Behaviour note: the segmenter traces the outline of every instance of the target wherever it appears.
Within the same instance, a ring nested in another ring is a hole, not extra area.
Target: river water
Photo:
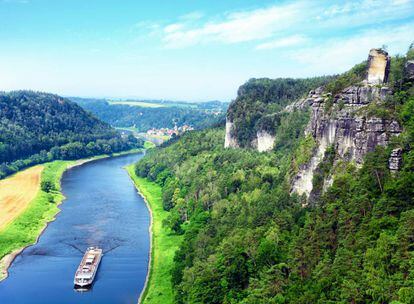
[[[144,284],[148,266],[149,240],[148,226],[150,222],[149,213],[143,200],[138,194],[124,167],[140,159],[143,154],[135,154],[99,160],[66,171],[62,178],[62,190],[66,199],[60,207],[62,211],[57,216],[56,220],[49,224],[36,245],[28,247],[15,260],[9,270],[9,277],[0,284],[0,304],[34,304],[97,303],[101,304],[124,303],[136,303]],[[105,252],[92,289],[87,292],[78,292],[73,289],[74,274],[87,246],[100,246]]]

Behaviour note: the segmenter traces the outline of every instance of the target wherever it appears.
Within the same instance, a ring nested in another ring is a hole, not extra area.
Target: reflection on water
[[[144,284],[147,269],[149,246],[148,228],[149,224],[149,214],[142,199],[138,194],[123,167],[136,161],[143,156],[138,154],[97,161],[66,171],[62,179],[62,191],[67,198],[61,206],[62,211],[45,231],[37,244],[26,249],[15,261],[9,271],[9,278],[0,283],[0,303],[5,304],[92,303],[135,303]],[[73,288],[73,276],[85,250],[90,246],[100,246],[105,252],[92,289],[87,292],[76,292]]]

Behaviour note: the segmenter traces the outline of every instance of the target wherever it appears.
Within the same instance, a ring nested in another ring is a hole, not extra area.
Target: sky
[[[215,100],[230,101],[236,97],[237,88],[250,78],[305,77],[341,73],[367,58],[370,48],[386,46],[390,54],[404,54],[414,39],[414,0],[305,1],[196,0],[0,0],[0,91],[24,89],[50,92],[67,96],[160,99],[198,101]]]

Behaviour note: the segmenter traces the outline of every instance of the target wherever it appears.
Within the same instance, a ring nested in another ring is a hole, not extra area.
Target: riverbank
[[[150,261],[145,286],[139,300],[139,303],[148,304],[162,303],[164,304],[173,303],[173,290],[171,280],[171,273],[173,265],[173,258],[182,240],[182,236],[170,233],[172,232],[161,224],[167,217],[169,213],[163,209],[162,200],[162,189],[158,184],[151,182],[146,179],[138,177],[135,173],[134,165],[129,165],[127,170],[137,189],[144,198],[151,215],[151,223],[150,228],[151,240]]]
[[[70,161],[55,161],[43,164],[44,168],[41,175],[41,183],[48,182],[51,186],[49,190],[45,189],[40,189],[35,197],[30,203],[28,207],[19,216],[0,231],[0,282],[8,276],[7,271],[14,259],[18,255],[27,247],[37,243],[38,239],[48,224],[54,220],[56,216],[60,211],[59,206],[62,202],[64,198],[61,192],[60,180],[65,171],[88,162],[104,158],[136,153],[143,152],[143,149],[135,149],[109,155],[101,155],[85,159]]]
[[[26,247],[35,243],[42,232],[46,227],[48,222],[52,221],[59,210],[58,206],[64,198],[60,191],[60,179],[63,173],[71,162],[69,161],[54,161],[54,162],[43,164],[44,168],[41,175],[41,182],[48,182],[51,186],[47,192],[40,188],[34,199],[24,211],[12,222],[0,231],[0,280],[7,278],[7,270],[17,255]]]

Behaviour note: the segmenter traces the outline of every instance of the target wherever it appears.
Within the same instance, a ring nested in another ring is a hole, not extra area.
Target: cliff
[[[377,146],[387,147],[393,136],[397,136],[402,132],[402,128],[394,115],[387,110],[387,103],[392,97],[393,91],[387,84],[390,68],[390,58],[387,52],[381,49],[371,49],[369,54],[367,62],[357,66],[355,70],[347,76],[352,83],[344,88],[339,87],[343,84],[340,77],[323,86],[310,90],[307,96],[292,103],[285,102],[283,107],[273,112],[264,110],[256,111],[254,118],[257,123],[249,126],[243,123],[243,119],[248,119],[247,111],[251,110],[252,106],[246,106],[245,87],[230,107],[227,117],[226,125],[225,148],[247,147],[256,149],[261,152],[273,150],[280,119],[271,120],[267,117],[279,117],[284,114],[296,111],[310,111],[310,118],[304,132],[304,137],[311,137],[315,143],[313,150],[309,152],[310,156],[307,162],[300,165],[292,180],[292,193],[304,194],[308,197],[319,193],[322,189],[314,189],[314,178],[319,166],[324,159],[328,150],[333,154],[329,172],[325,172],[322,183],[322,188],[326,189],[332,182],[332,174],[337,164],[342,161],[355,163],[358,167],[362,165],[365,154],[374,151]],[[390,156],[389,165],[390,171],[397,172],[401,166],[401,149],[395,149]],[[414,62],[408,61],[405,67],[407,77],[412,78],[414,74],[413,70]],[[237,116],[232,108],[237,107],[245,110],[242,115]],[[248,140],[244,140],[239,134],[249,134]],[[271,108],[267,103],[267,109]],[[254,105],[258,105],[257,100]]]
[[[297,106],[301,108],[307,105],[311,108],[311,118],[304,134],[312,137],[316,143],[316,147],[309,161],[301,166],[293,181],[292,191],[301,195],[305,194],[309,197],[314,189],[313,179],[318,166],[324,157],[328,147],[332,147],[336,153],[332,167],[339,161],[355,162],[357,166],[361,165],[366,154],[375,150],[377,146],[386,147],[393,136],[397,136],[402,132],[402,128],[396,119],[388,115],[379,116],[376,110],[384,106],[387,101],[392,95],[392,91],[386,84],[389,72],[390,58],[384,50],[372,49],[369,54],[366,79],[361,82],[348,87],[333,96],[322,88],[310,92],[307,98],[298,102]],[[390,169],[394,171],[398,170],[401,164],[401,153],[396,150],[390,157]],[[323,180],[323,189],[330,185],[332,178],[328,176]]]
[[[272,150],[275,140],[275,134],[280,122],[280,114],[285,107],[306,94],[311,89],[328,83],[333,78],[329,76],[327,77],[320,77],[301,79],[281,78],[272,80],[267,78],[257,79],[251,79],[239,88],[237,98],[231,103],[227,112],[226,122],[225,148],[251,148],[256,149],[262,152]]]

